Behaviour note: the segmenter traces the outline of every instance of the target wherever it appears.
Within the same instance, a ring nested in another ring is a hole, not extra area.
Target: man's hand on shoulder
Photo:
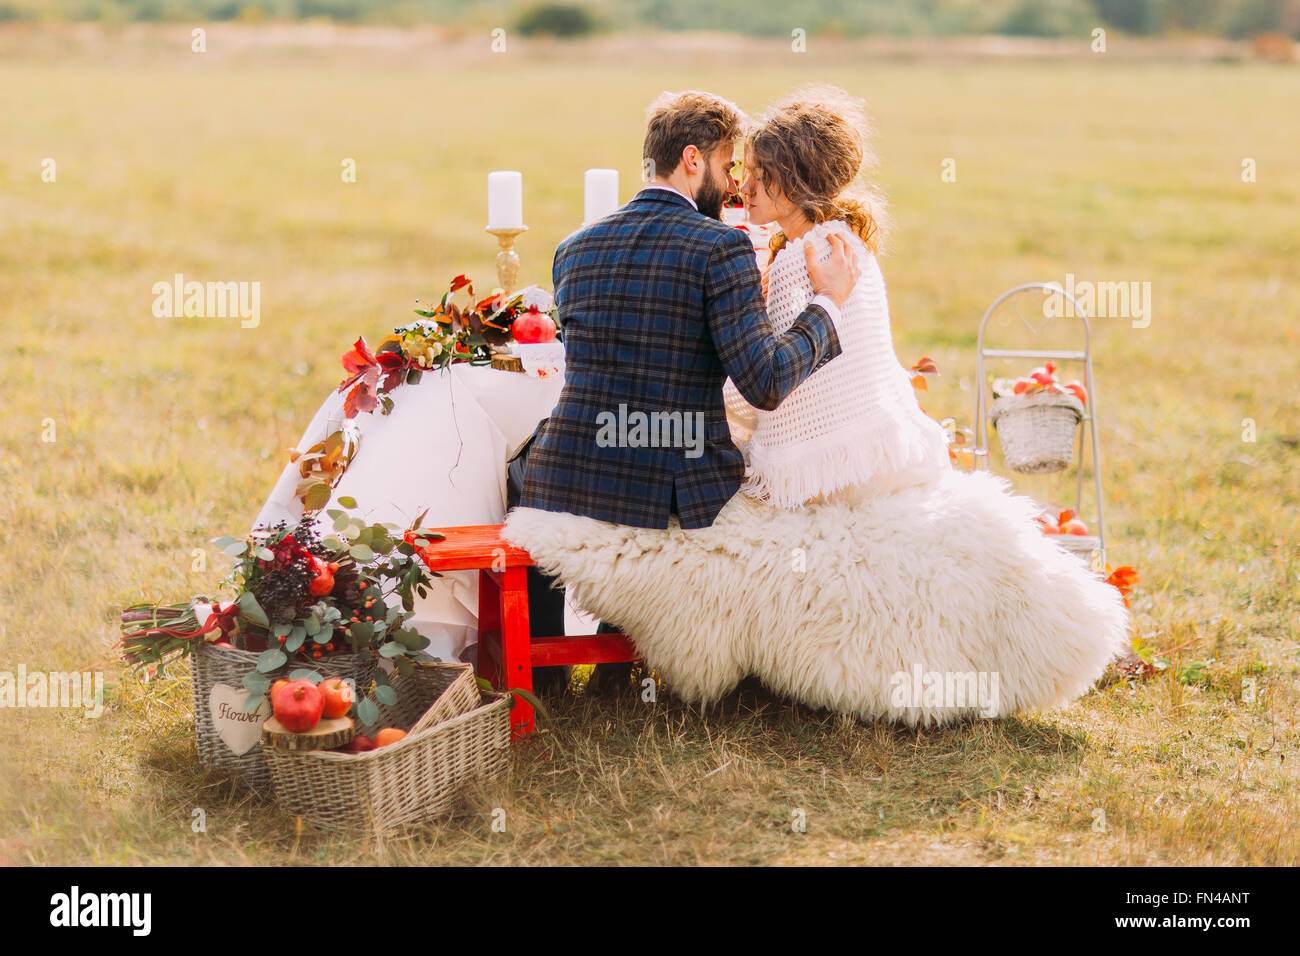
[[[807,268],[814,294],[826,294],[841,308],[858,281],[860,270],[852,250],[844,236],[832,233],[827,238],[831,248],[831,257],[827,262],[817,263],[813,242],[805,240],[804,244]]]

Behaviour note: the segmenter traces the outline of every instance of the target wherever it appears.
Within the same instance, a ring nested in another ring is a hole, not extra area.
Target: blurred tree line
[[[1000,34],[1031,36],[1079,36],[1099,26],[1139,35],[1209,34],[1240,38],[1264,32],[1285,33],[1300,40],[1300,0],[713,0],[707,4],[697,0],[0,0],[0,20],[199,21],[239,21],[250,22],[325,19],[336,22],[398,25],[431,24],[466,27],[511,26],[523,33],[574,37],[594,32],[636,29],[725,31],[762,36],[788,36],[796,26],[811,35],[856,36],[872,35],[913,36]]]

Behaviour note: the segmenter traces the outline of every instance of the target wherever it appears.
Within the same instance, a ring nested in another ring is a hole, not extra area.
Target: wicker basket
[[[1042,391],[1031,394],[1011,395],[998,398],[990,408],[990,419],[998,434],[1007,465],[1015,471],[1032,474],[1059,472],[1068,467],[1072,460],[1077,428],[1085,413],[1083,406],[1073,394]]]
[[[234,689],[225,693],[225,705],[233,710],[241,707],[248,694],[243,685],[244,676],[255,670],[260,653],[229,648],[218,648],[204,642],[193,655],[192,680],[196,736],[200,761],[205,767],[235,771],[246,785],[255,790],[269,787],[271,781],[260,740],[260,727],[266,716],[248,715],[249,739],[255,741],[246,749],[236,740],[234,749],[222,735],[213,716],[213,693],[218,684]],[[376,664],[375,658],[369,654],[334,655],[306,665],[294,662],[267,676],[275,677],[303,666],[308,666],[324,676],[354,680],[360,693],[364,693],[370,686]]]
[[[398,708],[380,707],[379,725],[408,729],[408,735],[400,741],[372,751],[354,754],[331,751],[267,751],[276,802],[285,810],[323,828],[363,830],[381,835],[402,825],[441,818],[456,806],[467,783],[490,780],[503,775],[509,768],[509,695],[492,694],[481,700],[471,669],[466,665],[420,665],[413,676],[395,674],[390,680],[400,699]],[[407,702],[423,696],[426,710],[412,722]]]

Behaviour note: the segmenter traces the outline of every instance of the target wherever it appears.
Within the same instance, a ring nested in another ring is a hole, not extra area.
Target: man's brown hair
[[[643,158],[652,161],[646,177],[670,175],[679,166],[684,149],[689,145],[695,145],[705,157],[711,156],[717,147],[724,144],[729,146],[742,135],[742,114],[736,106],[725,99],[706,92],[687,91],[678,93],[664,92],[647,108],[647,125],[643,148]]]

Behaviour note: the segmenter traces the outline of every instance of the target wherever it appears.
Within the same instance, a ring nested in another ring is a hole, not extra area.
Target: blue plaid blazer
[[[674,495],[681,528],[707,527],[738,489],[744,474],[743,456],[731,441],[721,389],[728,374],[751,405],[772,410],[807,376],[841,352],[833,322],[823,307],[811,304],[786,333],[775,335],[768,320],[752,244],[745,233],[697,212],[683,195],[660,189],[645,189],[619,210],[566,238],[555,252],[552,284],[566,351],[566,382],[557,404],[530,449],[519,505],[647,528],[666,528]]]

